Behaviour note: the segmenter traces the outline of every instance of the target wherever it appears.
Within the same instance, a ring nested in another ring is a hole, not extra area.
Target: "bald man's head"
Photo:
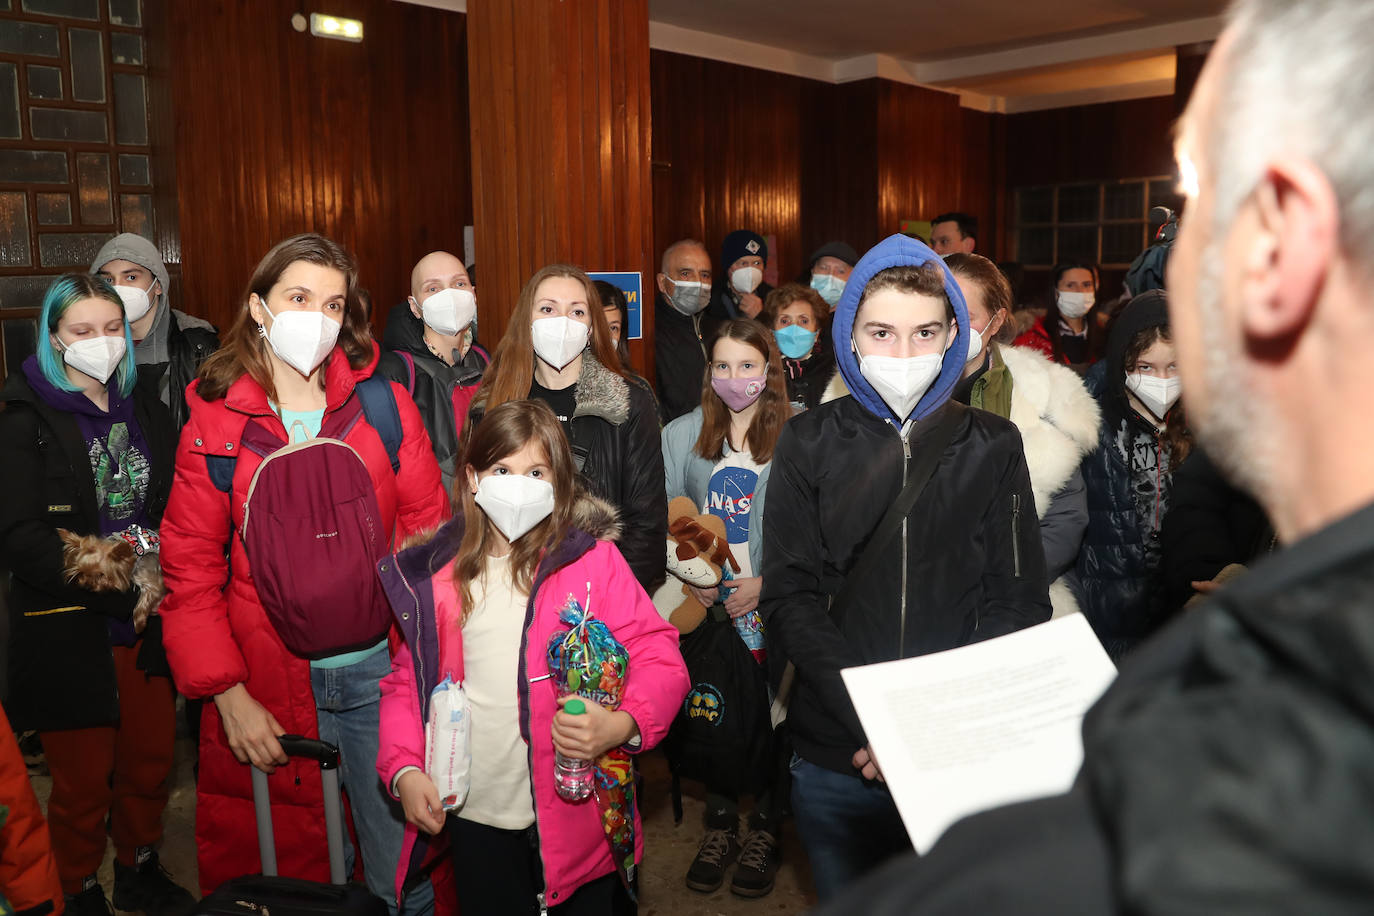
[[[412,271],[410,292],[415,304],[419,304],[435,292],[445,288],[473,289],[472,285],[462,261],[452,254],[444,251],[435,251],[424,256],[417,262]]]

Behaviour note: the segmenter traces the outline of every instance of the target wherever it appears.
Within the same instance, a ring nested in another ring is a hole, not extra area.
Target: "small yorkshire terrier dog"
[[[159,541],[156,533],[138,526],[108,537],[93,535],[79,535],[65,529],[57,529],[64,546],[63,553],[66,581],[95,592],[124,592],[134,584],[140,587],[139,598],[133,612],[132,619],[136,632],[142,633],[150,615],[156,611],[165,591],[158,553]]]

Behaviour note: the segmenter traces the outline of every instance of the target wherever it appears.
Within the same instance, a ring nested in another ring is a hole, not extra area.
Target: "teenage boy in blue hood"
[[[822,901],[910,844],[839,674],[842,668],[946,650],[1011,632],[1050,619],[1046,575],[1029,476],[1019,433],[1009,420],[950,401],[965,364],[969,322],[962,293],[940,258],[918,241],[896,234],[872,249],[856,265],[834,314],[832,335],[839,372],[850,393],[793,418],[785,427],[775,450],[764,536],[762,611],[772,660],[775,652],[797,667],[788,716],[796,754],[792,762],[794,813]]]

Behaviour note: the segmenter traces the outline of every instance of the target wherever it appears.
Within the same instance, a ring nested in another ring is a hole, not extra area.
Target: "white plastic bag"
[[[470,786],[471,756],[471,729],[469,700],[461,684],[455,684],[447,677],[432,691],[425,733],[425,753],[426,771],[437,789],[444,811],[453,811],[464,805]]]

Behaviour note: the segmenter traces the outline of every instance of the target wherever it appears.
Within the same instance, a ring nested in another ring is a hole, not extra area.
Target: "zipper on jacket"
[[[425,695],[426,686],[423,661],[422,634],[418,596],[408,580],[396,554],[392,554],[392,561],[395,565],[396,570],[412,599],[415,618],[415,645],[413,654],[418,676],[417,690],[424,720],[428,718],[428,699]]]
[[[905,657],[905,634],[907,610],[908,575],[908,518],[904,517],[901,524],[901,586],[899,636],[899,658]],[[903,462],[902,485],[903,491],[907,484],[911,454],[908,429],[905,436],[899,429],[899,437],[902,443],[904,458]]]
[[[1014,565],[1014,574],[1017,579],[1021,578],[1021,556],[1019,540],[1020,498],[1020,493],[1013,493],[1011,505],[1012,511],[1011,533],[1012,541],[1012,550]]]

